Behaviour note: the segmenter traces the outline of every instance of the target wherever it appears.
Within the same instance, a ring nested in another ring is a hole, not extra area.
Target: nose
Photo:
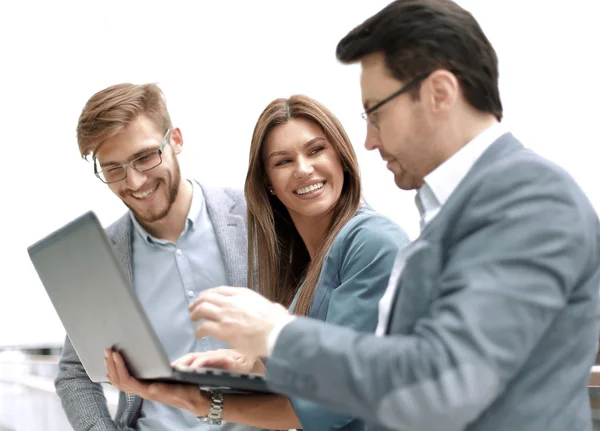
[[[365,139],[365,143],[364,145],[367,150],[371,151],[377,149],[380,145],[381,140],[380,142],[379,132],[373,127],[369,125],[368,127],[367,125],[367,134]]]
[[[294,173],[296,177],[297,178],[301,178],[305,176],[311,175],[314,171],[314,168],[311,162],[311,161],[306,158],[302,157],[297,158],[296,168]]]
[[[146,174],[138,171],[130,166],[128,166],[124,169],[127,169],[127,177],[125,180],[128,187],[132,190],[137,190],[146,182],[147,178]]]

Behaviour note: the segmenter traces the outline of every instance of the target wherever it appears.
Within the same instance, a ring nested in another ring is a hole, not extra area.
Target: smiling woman
[[[305,96],[298,95],[287,99],[277,99],[267,106],[257,121],[251,144],[249,165],[245,189],[249,213],[249,247],[255,248],[249,255],[251,268],[258,267],[259,290],[268,298],[280,303],[290,305],[300,286],[304,286],[296,299],[295,313],[304,315],[308,312],[324,258],[340,230],[355,214],[361,203],[361,189],[358,165],[354,151],[345,130],[335,116],[319,103]],[[254,281],[249,277],[250,288]]]

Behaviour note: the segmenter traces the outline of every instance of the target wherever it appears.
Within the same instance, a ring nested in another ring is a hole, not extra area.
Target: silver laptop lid
[[[124,355],[130,371],[135,377],[152,379],[171,376],[171,368],[166,355],[143,310],[135,295],[128,279],[113,253],[112,246],[95,214],[91,210],[29,247],[28,252],[31,260],[59,317],[90,379],[96,382],[106,381],[106,368],[104,362],[104,348],[113,347]]]

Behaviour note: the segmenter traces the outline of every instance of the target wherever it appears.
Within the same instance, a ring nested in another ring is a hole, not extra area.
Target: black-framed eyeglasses
[[[116,165],[108,165],[103,167],[99,166],[96,158],[94,156],[94,173],[100,180],[106,184],[109,184],[121,181],[127,178],[127,167],[130,166],[139,172],[145,172],[155,168],[162,163],[162,155],[164,148],[170,139],[170,129],[168,129],[164,136],[160,146],[158,149],[150,151],[139,156],[127,163]]]
[[[379,129],[377,116],[373,116],[372,114],[376,114],[375,110],[376,111],[386,104],[392,100],[405,93],[409,91],[413,88],[419,83],[428,77],[432,73],[430,72],[419,76],[409,82],[400,89],[376,104],[365,111],[361,114],[362,118],[375,128]]]

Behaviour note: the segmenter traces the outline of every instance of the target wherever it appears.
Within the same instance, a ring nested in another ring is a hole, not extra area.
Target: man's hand
[[[209,397],[204,395],[196,385],[156,383],[145,383],[136,379],[129,374],[122,356],[117,352],[113,352],[109,349],[105,349],[105,361],[108,372],[107,377],[111,384],[123,392],[134,394],[148,400],[170,405],[180,409],[185,409],[198,416],[206,416],[210,408],[210,401]]]
[[[196,330],[196,337],[210,336],[222,340],[238,351],[249,356],[260,357],[267,357],[267,338],[274,326],[279,322],[289,319],[289,314],[283,306],[272,302],[250,289],[236,287],[220,286],[203,292],[194,303],[190,306],[191,320],[195,322],[202,320]]]
[[[205,367],[220,368],[235,372],[246,373],[264,373],[264,367],[260,359],[253,356],[248,356],[243,354],[236,350],[230,349],[221,349],[212,351],[189,353],[178,359],[171,364],[174,366],[187,366],[193,368],[201,368]]]

